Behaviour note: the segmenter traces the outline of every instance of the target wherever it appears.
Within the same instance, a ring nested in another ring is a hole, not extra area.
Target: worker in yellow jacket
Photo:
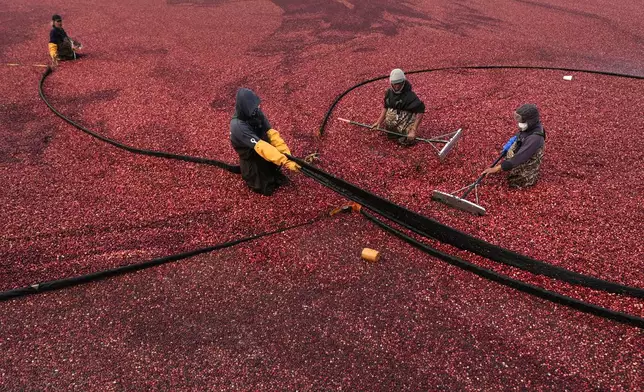
[[[267,118],[260,109],[260,99],[251,89],[241,88],[237,91],[235,113],[230,123],[230,139],[233,147],[240,157],[240,165],[242,177],[246,183],[253,191],[266,195],[271,195],[281,185],[288,180],[281,171],[281,166],[293,171],[298,171],[301,167],[291,160],[284,154],[292,155],[290,150],[277,130],[273,129]]]
[[[52,29],[50,32],[49,49],[49,53],[52,60],[52,64],[56,66],[59,60],[75,60],[78,56],[76,51],[81,49],[81,44],[71,39],[62,27],[62,18],[59,14],[52,15]]]

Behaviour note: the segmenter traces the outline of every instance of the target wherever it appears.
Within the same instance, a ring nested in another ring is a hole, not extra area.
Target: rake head
[[[438,158],[442,161],[445,157],[455,146],[458,142],[459,140],[462,136],[462,129],[458,129],[449,140],[438,153]]]
[[[481,216],[485,215],[486,209],[477,204],[464,199],[460,198],[452,194],[447,193],[435,190],[432,195],[432,200],[434,200],[455,208],[468,212],[475,215]]]

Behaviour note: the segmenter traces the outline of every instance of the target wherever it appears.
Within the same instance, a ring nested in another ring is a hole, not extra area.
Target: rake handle
[[[481,174],[475,182],[469,186],[467,190],[466,190],[461,198],[465,199],[469,194],[483,179],[486,175],[487,174]],[[506,154],[505,150],[489,167],[493,167],[498,164],[498,163]]]
[[[357,122],[350,120],[340,119],[343,121],[350,123],[350,124],[359,126],[371,129],[375,129],[379,131],[398,136],[403,137],[407,137],[407,135],[402,134],[384,129],[380,128],[372,128],[372,126],[367,124]],[[447,143],[447,141],[442,140],[428,139],[419,137],[415,137],[414,140],[417,140],[429,143]]]

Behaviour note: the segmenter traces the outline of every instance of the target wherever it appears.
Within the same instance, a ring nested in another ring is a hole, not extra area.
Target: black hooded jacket
[[[502,170],[507,171],[529,160],[545,143],[546,134],[540,119],[540,115],[536,106],[532,104],[524,104],[515,111],[521,116],[521,122],[525,122],[529,125],[527,129],[518,133],[516,141],[517,145],[514,150],[515,154],[511,159],[506,159],[501,165]]]
[[[413,113],[425,113],[425,105],[412,90],[411,82],[405,81],[401,93],[396,94],[392,88],[388,88],[385,94],[384,101],[384,109],[394,109],[412,112]]]
[[[270,195],[282,184],[286,181],[278,165],[264,159],[254,149],[256,143],[260,140],[270,143],[267,132],[271,128],[271,124],[259,108],[260,99],[252,90],[242,88],[237,91],[235,113],[230,123],[230,138],[232,146],[239,155],[241,174],[247,185],[254,191],[266,195]]]
[[[240,88],[237,93],[236,98],[235,113],[230,123],[230,139],[233,146],[242,159],[247,159],[251,154],[256,154],[254,150],[255,143],[261,139],[270,143],[266,133],[271,127],[271,124],[259,108],[260,99],[252,90],[244,88]]]

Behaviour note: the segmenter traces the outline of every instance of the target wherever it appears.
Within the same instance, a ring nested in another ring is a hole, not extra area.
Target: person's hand
[[[56,57],[52,57],[51,60],[51,66],[52,70],[55,70],[57,67],[59,63],[58,58]]]
[[[496,173],[501,170],[501,166],[499,165],[493,167],[485,169],[481,174],[481,175],[485,175],[492,174]]]
[[[412,126],[407,134],[407,140],[410,141],[414,140],[416,137],[416,128]]]
[[[290,170],[296,172],[298,172],[301,167],[301,166],[296,163],[296,162],[290,160],[285,163],[284,164],[285,167]]]

